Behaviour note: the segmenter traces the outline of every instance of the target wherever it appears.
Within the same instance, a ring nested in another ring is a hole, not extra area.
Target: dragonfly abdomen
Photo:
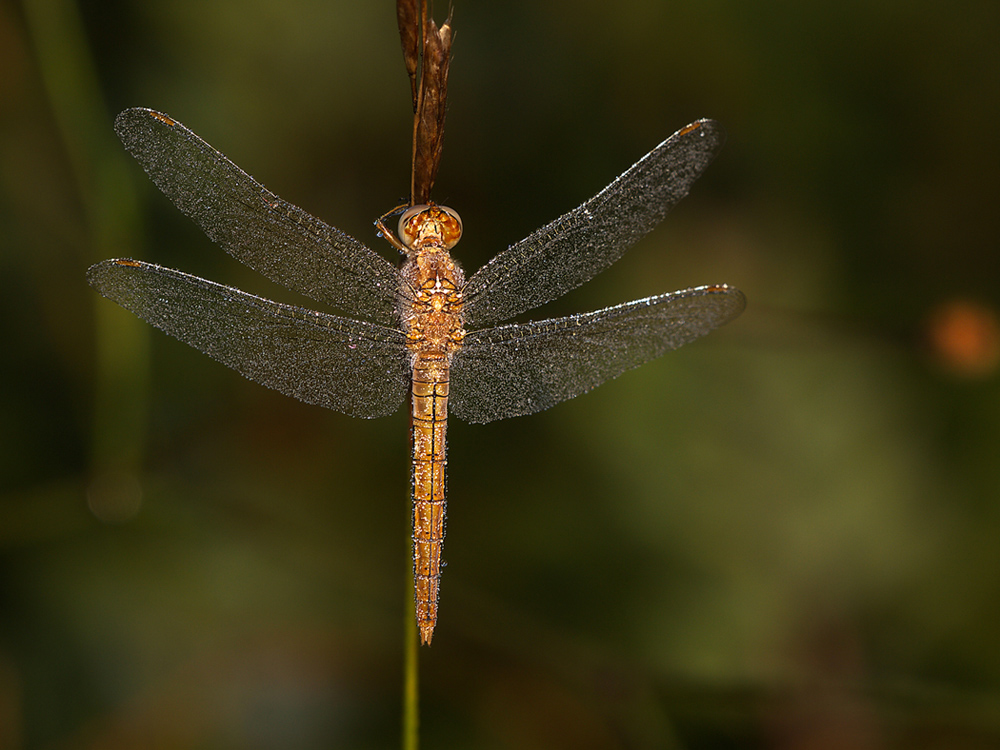
[[[449,388],[447,355],[434,352],[416,355],[413,366],[411,419],[412,443],[414,591],[417,621],[423,644],[430,644],[436,623],[441,573],[441,553],[445,532],[446,498],[446,437],[448,392]]]

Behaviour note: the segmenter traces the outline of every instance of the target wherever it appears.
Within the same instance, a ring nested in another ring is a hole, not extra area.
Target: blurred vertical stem
[[[404,609],[404,670],[403,693],[403,725],[402,744],[403,750],[417,750],[419,743],[419,654],[418,631],[416,624],[416,608],[415,604],[412,535],[407,524],[409,549],[407,584],[404,594],[407,603]],[[408,497],[408,513],[411,504]]]
[[[79,11],[73,0],[21,0],[43,85],[81,196],[88,232],[89,257],[86,264],[103,258],[135,253],[138,247],[140,219],[124,151],[112,135],[113,130]],[[147,328],[138,320],[93,294],[96,338],[96,374],[89,499],[91,509],[101,520],[126,520],[138,510],[140,495],[138,476],[145,446],[149,369]],[[80,284],[86,284],[81,263]]]

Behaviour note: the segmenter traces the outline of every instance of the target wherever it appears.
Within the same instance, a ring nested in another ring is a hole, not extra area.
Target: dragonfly
[[[431,202],[407,208],[393,233],[379,218],[379,233],[406,256],[399,268],[354,238],[276,196],[177,120],[147,108],[122,111],[114,125],[119,138],[162,192],[230,255],[278,284],[337,310],[337,314],[281,303],[176,270],[134,259],[109,259],[93,265],[86,276],[94,289],[144,320],[260,384],[297,399],[356,417],[375,418],[391,414],[410,397],[414,596],[421,643],[430,645],[437,621],[446,505],[447,413],[474,424],[533,414],[586,392],[604,382],[695,339],[736,318],[747,304],[740,290],[724,284],[700,286],[641,299],[585,313],[521,323],[504,323],[581,285],[619,259],[626,250],[658,224],[709,164],[725,140],[723,128],[711,119],[698,120],[671,135],[592,198],[508,247],[467,278],[451,253],[464,228],[457,211]]]

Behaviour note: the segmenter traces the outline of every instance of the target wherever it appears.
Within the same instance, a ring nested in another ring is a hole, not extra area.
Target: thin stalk
[[[404,609],[404,656],[402,746],[404,750],[417,750],[419,743],[419,676],[418,672],[419,658],[418,630],[415,625],[416,615],[414,596],[412,538],[409,541],[410,556],[407,562],[407,585],[403,591],[406,602]]]

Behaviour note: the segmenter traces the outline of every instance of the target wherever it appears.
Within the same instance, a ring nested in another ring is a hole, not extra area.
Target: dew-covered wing
[[[370,418],[394,413],[406,396],[409,388],[409,362],[401,332],[377,324],[353,320],[293,306],[282,304],[181,272],[137,261],[117,259],[100,262],[88,270],[88,281],[99,292],[165,332],[198,349],[254,381],[305,402],[336,410],[352,416]]]
[[[656,296],[580,315],[523,324],[515,324],[467,333],[463,346],[454,356],[450,376],[450,411],[468,422],[480,423],[538,412],[592,389],[603,382],[700,337],[738,316],[746,306],[743,294],[735,288],[721,285],[700,287]]]
[[[628,248],[656,226],[676,203],[687,194],[692,184],[712,160],[724,142],[724,130],[713,120],[698,120],[669,137],[594,197],[500,253],[471,277],[463,289],[466,320],[471,327],[480,327],[502,321],[554,299],[585,282],[620,258]]]
[[[387,323],[396,321],[400,279],[397,268],[363,244],[275,195],[181,123],[153,110],[136,108],[123,111],[114,122],[117,134],[160,190],[230,254],[275,282],[348,313]]]

